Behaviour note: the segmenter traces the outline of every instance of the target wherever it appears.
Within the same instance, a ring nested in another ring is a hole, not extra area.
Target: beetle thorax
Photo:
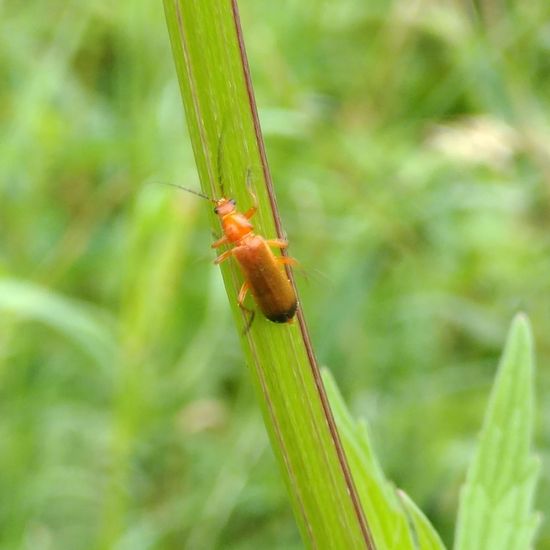
[[[236,242],[240,240],[245,236],[253,232],[253,226],[249,220],[243,215],[239,213],[232,213],[223,217],[222,224],[224,233],[231,242]]]

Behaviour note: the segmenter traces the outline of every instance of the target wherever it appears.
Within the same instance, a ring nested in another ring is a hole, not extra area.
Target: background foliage
[[[142,2],[7,2],[1,5],[0,98],[0,548],[208,548],[301,547],[297,530],[260,420],[217,269],[211,266],[205,205],[199,200],[148,181],[198,184],[183,117],[161,4]],[[509,319],[520,308],[530,314],[537,346],[540,423],[537,438],[543,464],[537,509],[550,510],[548,471],[550,360],[550,119],[550,8],[546,2],[358,1],[286,0],[277,3],[242,1],[240,6],[248,52],[281,211],[294,256],[300,259],[309,277],[298,282],[319,361],[331,368],[353,413],[367,417],[384,471],[426,511],[448,544],[455,520],[458,492],[473,447]],[[550,528],[542,524],[538,548],[550,548]]]

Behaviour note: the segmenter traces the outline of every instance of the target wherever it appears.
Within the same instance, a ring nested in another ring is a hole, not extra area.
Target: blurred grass
[[[5,1],[0,8],[4,30],[0,38],[0,275],[31,287],[41,299],[66,306],[54,327],[11,308],[0,313],[0,548],[17,548],[300,548],[298,533],[256,409],[217,270],[210,263],[210,238],[204,204],[148,181],[199,185],[183,121],[162,6],[145,2],[45,3]],[[240,2],[245,38],[280,209],[294,255],[313,275],[298,284],[319,360],[331,368],[354,415],[367,416],[384,470],[425,511],[449,545],[459,492],[509,319],[521,308],[532,320],[538,356],[539,428],[536,436],[543,464],[537,509],[550,510],[549,458],[550,322],[550,98],[550,7],[547,2],[337,2],[285,0],[281,3]],[[73,314],[87,326],[99,324],[115,346],[99,363],[88,353],[95,336],[71,324]],[[536,548],[550,548],[550,527],[543,522]]]

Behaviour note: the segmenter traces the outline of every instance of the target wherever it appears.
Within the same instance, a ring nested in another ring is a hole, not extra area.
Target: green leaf
[[[490,399],[478,447],[468,472],[465,486],[462,490],[455,546],[455,550],[519,550],[531,548],[538,520],[533,510],[533,500],[539,468],[538,462],[532,454],[532,436],[534,420],[534,389],[533,385],[534,363],[533,341],[527,316],[518,315],[512,324]]]
[[[114,327],[112,320],[102,312],[84,303],[64,297],[34,283],[3,277],[0,281],[0,311],[11,315],[10,322],[35,321],[44,323],[73,341],[102,368],[107,368],[111,365],[115,355],[116,343],[111,335]],[[3,320],[7,321],[4,314]]]
[[[377,461],[369,438],[366,424],[362,422],[355,422],[351,416],[335,383],[328,370],[323,370],[323,377],[338,426],[340,430],[344,447],[363,507],[368,518],[375,543],[379,548],[401,550],[411,549],[416,550],[445,549],[435,531],[428,521],[408,497],[402,497],[403,503],[399,499],[394,487],[385,477],[381,468]]]
[[[420,550],[444,550],[445,548],[438,534],[424,514],[412,500],[404,491],[399,490],[398,494],[404,507],[414,534],[415,543]]]
[[[231,260],[224,263],[221,268],[233,313],[253,379],[256,385],[271,441],[281,466],[302,535],[308,545],[318,548],[374,548],[330,411],[301,311],[293,324],[276,325],[258,314],[250,330],[244,331],[249,317],[237,306],[237,296],[243,280],[237,265]],[[253,203],[246,182],[249,173],[251,187],[258,199],[259,209],[253,220],[256,233],[267,238],[284,237],[265,155],[235,2],[216,0],[193,1],[181,0],[164,0],[165,12],[189,130],[203,192],[211,197],[234,197],[244,211]],[[219,221],[211,212],[211,223],[215,234],[220,235]]]

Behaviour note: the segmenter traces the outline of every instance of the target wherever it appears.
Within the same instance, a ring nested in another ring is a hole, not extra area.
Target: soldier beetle
[[[233,246],[222,253],[213,261],[217,265],[232,257],[237,261],[244,278],[237,300],[239,307],[251,315],[244,332],[250,328],[254,319],[255,312],[244,305],[246,295],[250,291],[258,307],[267,319],[276,323],[292,322],[297,309],[297,299],[294,288],[287,276],[283,266],[286,264],[293,265],[297,263],[295,259],[284,256],[276,256],[270,248],[287,249],[288,242],[281,239],[267,239],[254,233],[254,228],[251,220],[258,208],[256,196],[249,189],[247,176],[247,186],[254,202],[252,206],[244,213],[237,211],[235,199],[227,198],[213,199],[202,193],[179,186],[177,187],[215,203],[214,213],[219,217],[223,232],[223,236],[210,245],[215,249],[225,245]]]

